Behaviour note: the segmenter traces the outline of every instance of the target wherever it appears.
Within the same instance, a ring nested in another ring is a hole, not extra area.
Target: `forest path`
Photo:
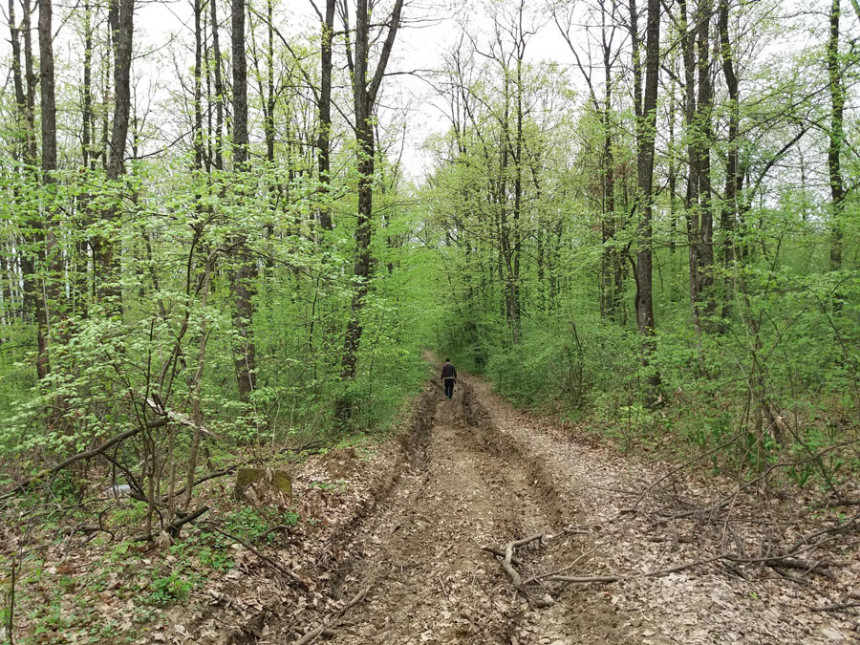
[[[733,502],[731,536],[726,535],[728,520],[706,510],[736,484],[711,478],[678,480],[653,490],[634,514],[629,507],[663,475],[657,463],[626,457],[584,435],[572,436],[570,431],[514,410],[477,377],[461,376],[453,400],[446,400],[438,383],[428,388],[416,403],[400,469],[391,486],[379,492],[369,513],[345,531],[340,542],[339,568],[329,582],[331,602],[340,607],[355,598],[342,615],[330,616],[319,639],[337,645],[437,645],[467,643],[479,645],[716,644],[856,643],[860,625],[853,613],[825,613],[816,608],[855,597],[858,553],[849,546],[841,551],[843,566],[835,577],[783,575],[763,566],[743,571],[719,558],[726,549],[761,550],[772,540],[774,527],[782,527],[782,540],[793,540],[809,528],[779,520],[781,511],[769,501]],[[532,581],[518,594],[498,559],[482,547],[504,548],[507,543],[540,534],[545,537],[515,550],[516,570],[524,579],[561,570],[568,576],[620,575],[623,579],[610,584]]]
[[[415,438],[409,466],[377,515],[364,524],[347,550],[364,554],[364,570],[355,588],[368,588],[367,596],[347,614],[329,642],[344,645],[363,643],[394,645],[461,643],[552,643],[556,645],[579,643],[623,643],[611,608],[598,606],[596,613],[557,606],[536,612],[522,596],[517,597],[499,562],[481,547],[498,545],[537,534],[553,535],[553,539],[518,549],[517,557],[525,563],[540,559],[545,567],[549,558],[571,561],[582,554],[581,539],[563,532],[565,515],[558,492],[550,486],[538,463],[527,456],[495,427],[483,404],[481,391],[467,378],[461,380],[451,401],[433,389],[426,395],[433,398],[433,423],[427,436]],[[550,600],[538,598],[538,605]]]

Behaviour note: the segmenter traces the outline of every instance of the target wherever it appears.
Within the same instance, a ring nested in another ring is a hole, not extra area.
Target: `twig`
[[[195,520],[201,516],[209,510],[209,506],[203,506],[189,513],[176,512],[176,518],[168,525],[166,530],[169,535],[174,538],[178,537],[181,530],[182,526]]]
[[[345,606],[316,628],[308,632],[298,639],[293,641],[291,645],[306,645],[324,633],[330,631],[330,625],[344,616],[349,610],[360,602],[365,597],[368,592],[370,587],[365,587],[354,596]]]
[[[503,559],[501,563],[504,570],[511,579],[515,589],[519,592],[522,588],[522,578],[513,566],[514,562],[514,550],[529,543],[543,539],[544,534],[537,534],[526,538],[508,543],[505,547]],[[482,549],[497,555],[501,556],[501,551],[492,547],[485,547]]]
[[[96,448],[76,454],[53,467],[45,469],[37,475],[21,483],[17,484],[11,489],[0,496],[0,500],[4,500],[12,497],[31,488],[37,483],[46,477],[57,473],[79,461],[97,456],[112,446],[125,440],[143,431],[144,427],[142,426],[127,431],[116,436],[106,441]]]
[[[502,550],[495,547],[485,546],[480,548],[499,557],[504,558],[506,553]],[[512,563],[518,566],[522,566],[522,561],[515,557],[512,557]]]
[[[630,508],[622,509],[620,513],[635,513],[639,505],[648,494],[659,484],[699,460],[727,447],[738,439],[736,435],[728,441],[710,450],[695,456],[691,459],[664,475],[656,480],[645,489]]]
[[[810,607],[811,611],[822,612],[837,612],[844,611],[848,609],[860,607],[860,602],[847,602],[849,603],[827,605],[827,606],[818,608]]]
[[[582,560],[595,552],[598,547],[594,547],[593,549],[583,553],[571,563],[560,569],[542,574],[536,575],[528,579],[523,583],[524,585],[547,578],[551,578],[570,570],[571,569]]]
[[[573,583],[609,583],[618,581],[627,578],[620,576],[605,576],[583,577],[561,576],[556,576],[547,579],[554,581]]]
[[[256,555],[263,562],[297,583],[303,590],[309,590],[309,584],[294,572],[268,556],[265,555],[245,540],[228,532],[221,529],[212,522],[204,522],[199,525],[205,527],[239,543]]]

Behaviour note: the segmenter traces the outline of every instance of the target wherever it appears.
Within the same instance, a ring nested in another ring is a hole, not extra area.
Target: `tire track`
[[[403,470],[387,493],[379,499],[372,514],[354,526],[345,550],[350,564],[340,570],[333,593],[336,597],[351,597],[365,587],[370,591],[334,628],[330,644],[375,643],[391,645],[478,643],[574,643],[586,620],[569,620],[564,614],[577,615],[557,605],[544,613],[534,610],[522,596],[517,597],[497,561],[480,547],[500,544],[535,533],[560,533],[565,521],[565,504],[537,456],[528,454],[517,442],[497,431],[468,379],[462,379],[453,400],[444,399],[439,388],[429,388],[416,406],[409,435],[404,438],[405,461]],[[538,542],[517,552],[525,575],[549,566],[555,558],[571,559],[581,553],[581,545],[564,536],[543,548]]]

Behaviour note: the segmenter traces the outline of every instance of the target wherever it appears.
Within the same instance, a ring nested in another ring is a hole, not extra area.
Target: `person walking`
[[[443,380],[445,396],[450,399],[453,397],[454,385],[457,379],[457,373],[455,368],[447,357],[443,366],[442,367],[441,379]]]

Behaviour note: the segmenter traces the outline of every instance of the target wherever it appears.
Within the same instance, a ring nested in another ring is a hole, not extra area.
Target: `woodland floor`
[[[371,449],[336,450],[307,461],[296,474],[294,491],[302,518],[319,518],[280,546],[260,547],[259,554],[235,544],[235,569],[154,618],[141,642],[210,643],[304,643],[412,645],[458,643],[524,645],[719,643],[847,643],[860,641],[860,526],[849,510],[836,525],[833,512],[804,513],[806,500],[768,497],[711,477],[693,478],[688,468],[661,482],[669,466],[620,455],[589,436],[516,412],[478,378],[462,377],[451,401],[432,383],[416,401],[408,427],[397,439]],[[511,567],[522,579],[519,593],[502,565],[506,543],[542,534],[543,538],[512,550]],[[289,567],[309,583],[304,591],[259,558],[263,551],[283,568]],[[551,580],[553,571],[562,576],[621,578],[607,583]],[[789,549],[792,558],[769,559]],[[503,556],[492,555],[485,547],[498,548]],[[321,489],[319,481],[337,483]]]

